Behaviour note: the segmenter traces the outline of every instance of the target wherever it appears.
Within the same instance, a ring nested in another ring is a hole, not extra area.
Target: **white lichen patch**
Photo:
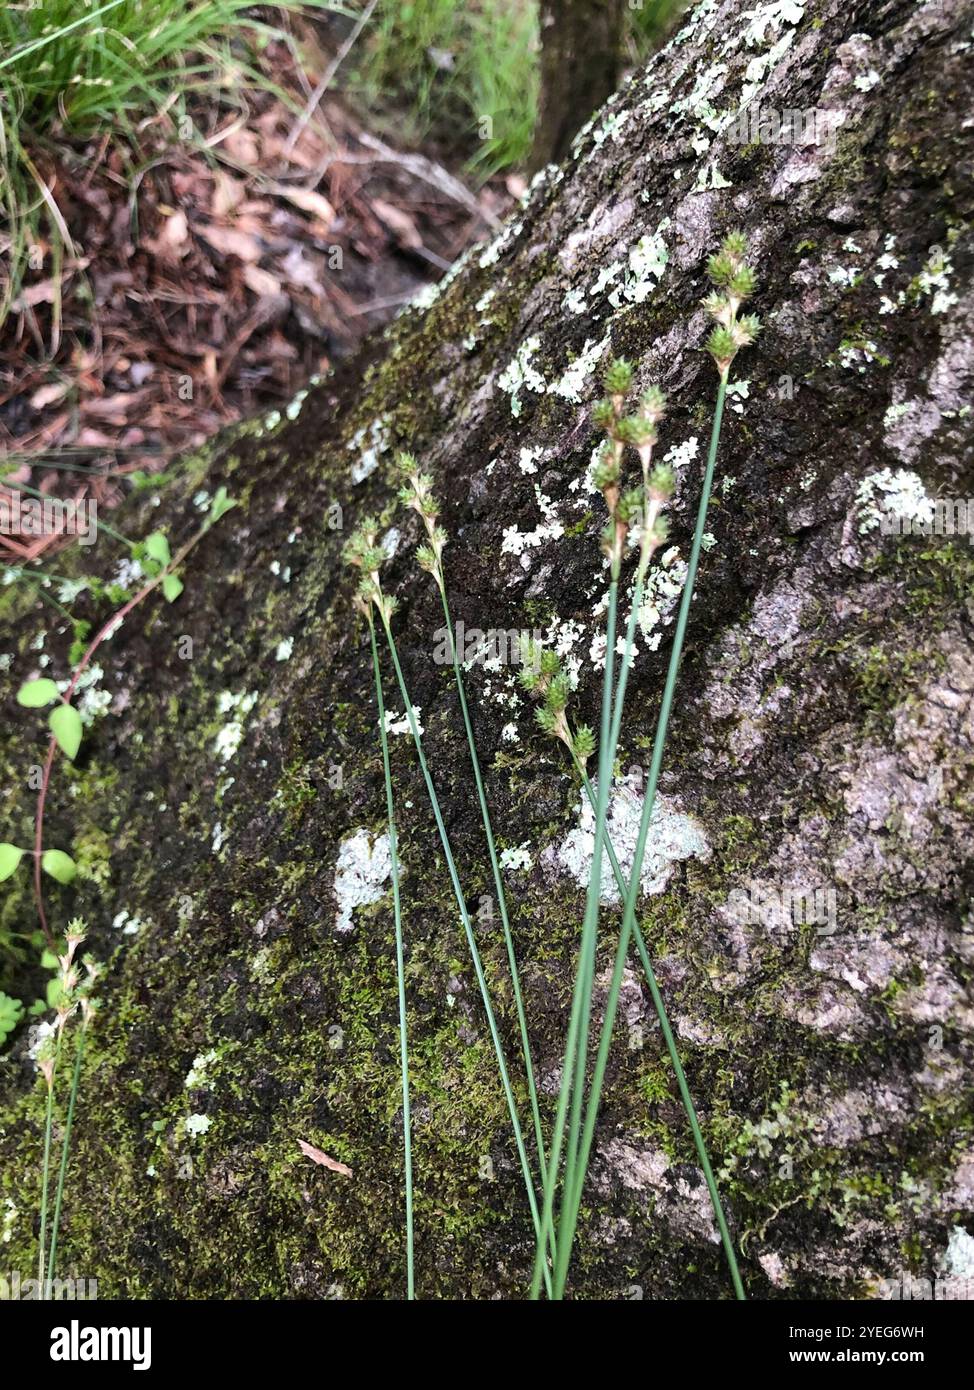
[[[390,445],[387,421],[383,417],[372,422],[370,426],[359,429],[349,442],[347,448],[358,456],[351,469],[351,478],[354,485],[362,482],[374,472],[378,466],[382,455],[387,452]]]
[[[858,529],[861,535],[876,530],[885,520],[895,520],[897,524],[927,524],[934,519],[934,505],[918,475],[910,470],[885,468],[866,477],[858,486],[855,500],[859,522]]]
[[[0,1222],[0,1243],[6,1244],[11,1241],[18,1214],[18,1209],[12,1199],[8,1197],[4,1201],[4,1208],[2,1218]]]
[[[730,383],[727,387],[726,394],[730,405],[730,409],[739,414],[743,414],[744,410],[743,401],[749,398],[750,379],[740,379]]]
[[[307,397],[308,393],[307,389],[302,389],[293,397],[286,409],[286,416],[289,421],[297,419],[301,411],[304,401]]]
[[[93,664],[85,669],[77,679],[74,687],[75,695],[73,701],[83,723],[86,727],[91,725],[95,719],[107,713],[112,701],[112,694],[108,691],[98,689],[99,682],[103,679],[105,673],[101,665]],[[62,693],[66,692],[71,682],[67,679],[57,683]]]
[[[564,533],[564,526],[558,517],[556,505],[535,483],[535,496],[544,520],[531,532],[521,532],[516,525],[504,528],[501,549],[503,553],[521,556],[525,551],[537,548],[547,541],[560,538]]]
[[[769,0],[769,2],[743,14],[742,19],[746,21],[746,26],[741,37],[745,46],[754,47],[771,42],[770,32],[778,33],[785,26],[796,26],[804,16],[805,8],[803,0]]]
[[[948,1276],[966,1279],[974,1279],[974,1239],[962,1226],[953,1226],[948,1239],[948,1244],[941,1260],[941,1267]]]
[[[582,390],[611,344],[611,340],[608,335],[599,341],[587,339],[581,353],[571,363],[559,379],[547,389],[552,393],[558,395],[572,403],[578,403],[582,398]]]
[[[186,1090],[200,1089],[213,1090],[215,1081],[211,1074],[218,1057],[216,1049],[211,1049],[196,1056],[184,1081],[184,1086]]]
[[[519,220],[505,225],[479,256],[478,264],[481,269],[486,269],[496,264],[503,253],[521,232],[524,223]]]
[[[679,548],[674,546],[663,553],[657,566],[650,570],[646,580],[637,620],[638,626],[650,651],[657,651],[662,638],[662,628],[672,622],[677,603],[686,581],[688,566],[680,555]]]
[[[546,389],[545,379],[533,364],[533,359],[540,347],[540,339],[535,335],[524,340],[513,357],[499,377],[497,382],[499,389],[510,395],[512,416],[519,417],[522,408],[521,393],[527,391],[543,394]]]
[[[275,651],[275,659],[279,662],[285,662],[289,660],[293,652],[294,638],[290,636],[281,640],[277,645]]]
[[[662,233],[670,226],[670,218],[664,218],[658,225],[655,232],[641,237],[630,249],[624,266],[618,266],[623,275],[622,283],[616,286],[607,297],[612,308],[619,309],[625,304],[642,304],[659,284],[669,260],[669,252]],[[592,295],[597,292],[597,281],[591,290]]]
[[[386,733],[394,736],[411,735],[411,727],[407,712],[400,715],[395,711],[387,709],[384,714],[385,727]],[[412,706],[412,714],[418,731],[421,736],[425,731],[421,721],[421,707]]]
[[[871,90],[881,82],[880,74],[873,69],[871,69],[864,74],[858,75],[854,80],[854,85],[857,90],[863,92],[867,92]]]
[[[123,909],[116,914],[112,922],[112,928],[121,931],[123,935],[137,935],[142,929],[145,924],[142,918],[135,916],[131,916],[127,910]]]
[[[212,1125],[212,1121],[211,1117],[199,1113],[195,1113],[187,1117],[185,1124],[185,1133],[191,1136],[195,1137],[206,1133]]]
[[[223,762],[227,762],[237,751],[243,739],[245,722],[247,717],[256,703],[258,696],[256,692],[235,692],[225,691],[220,694],[217,711],[231,716],[217,734],[214,744],[214,751]]]
[[[337,859],[334,886],[337,908],[334,925],[339,932],[349,932],[353,927],[353,913],[356,908],[378,902],[385,893],[385,884],[391,874],[391,856],[388,833],[374,837],[363,827],[341,842]]]
[[[640,881],[642,892],[647,895],[663,893],[675,863],[691,857],[708,858],[709,847],[702,828],[691,816],[677,810],[669,799],[658,794],[651,817]],[[607,825],[610,841],[626,878],[631,874],[644,800],[640,774],[616,784],[611,792]],[[594,851],[595,817],[587,796],[583,791],[578,808],[578,823],[560,843],[547,849],[542,856],[543,863],[557,872],[569,874],[579,886],[588,886]],[[621,900],[611,865],[606,855],[603,860],[600,899],[604,905],[618,904]]]
[[[933,247],[917,281],[917,287],[920,294],[932,297],[930,312],[935,315],[942,314],[958,302],[958,297],[950,288],[950,277],[953,273],[954,269],[950,256],[939,247]]]
[[[529,850],[529,843],[525,842],[518,847],[505,849],[500,853],[499,860],[501,867],[514,871],[527,871],[533,867],[533,858]]]

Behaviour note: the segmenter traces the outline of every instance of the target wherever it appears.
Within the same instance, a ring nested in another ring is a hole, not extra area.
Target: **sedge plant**
[[[54,1021],[38,1047],[37,1066],[46,1088],[45,1120],[41,1183],[38,1259],[38,1286],[41,1298],[49,1299],[56,1268],[57,1246],[65,1181],[68,1168],[71,1134],[87,1033],[97,1007],[91,993],[100,973],[99,967],[86,957],[82,969],[77,958],[77,950],[86,938],[85,923],[74,918],[68,925],[63,950],[58,954],[57,998]],[[53,1166],[55,1093],[69,1022],[74,1016],[78,1019],[74,1058],[68,1092],[66,1119],[60,1141],[61,1150],[58,1164],[52,1221],[48,1232],[48,1219]]]
[[[115,632],[122,621],[158,588],[169,603],[176,602],[183,590],[183,565],[189,554],[218,520],[236,504],[223,486],[213,496],[203,525],[172,555],[166,534],[158,530],[136,544],[114,532],[138,561],[144,583],[100,628],[92,640],[86,641],[90,625],[76,619],[67,608],[62,610],[73,625],[75,638],[70,655],[74,671],[62,684],[43,676],[23,683],[16,694],[19,706],[36,711],[53,705],[47,721],[50,735],[37,798],[32,851],[7,841],[0,842],[0,883],[13,877],[23,859],[33,860],[35,893],[39,925],[57,972],[48,1001],[55,1009],[55,1022],[48,1027],[38,1052],[38,1068],[47,1086],[40,1206],[38,1273],[41,1296],[47,1298],[56,1266],[57,1246],[73,1123],[87,1035],[97,1009],[90,992],[100,969],[86,959],[82,975],[75,953],[85,938],[85,925],[77,918],[70,922],[62,946],[49,927],[44,903],[43,874],[69,886],[77,875],[77,865],[65,850],[44,846],[45,806],[57,751],[74,761],[83,739],[83,722],[74,701],[81,678],[101,644]],[[68,1021],[76,1015],[80,1021],[71,1076],[50,1233],[48,1237],[56,1083],[59,1073]],[[42,581],[36,592],[45,593]],[[28,580],[36,576],[23,572]]]
[[[667,534],[661,510],[672,490],[672,473],[666,468],[651,469],[652,452],[665,406],[663,395],[655,387],[644,393],[639,414],[627,416],[623,412],[634,374],[630,363],[621,358],[612,363],[604,376],[604,399],[595,407],[594,418],[607,435],[592,480],[603,495],[609,516],[601,539],[610,574],[600,736],[598,746],[598,788],[595,803],[594,847],[552,1143],[548,1164],[544,1221],[553,1211],[557,1178],[564,1148],[563,1192],[570,1195],[575,1185],[575,1172],[581,1136],[602,871],[611,778],[621,718],[613,718],[617,608],[621,567],[631,532],[640,544],[634,595],[624,649],[630,652],[646,574],[651,558]],[[566,742],[575,759],[594,741],[590,729],[583,732],[583,749],[567,736],[564,715],[570,687],[563,672],[548,681],[537,717],[541,730]],[[639,452],[643,486],[622,491],[622,468],[626,446],[632,442]],[[532,1298],[539,1295],[545,1255],[539,1244],[532,1283]],[[568,1258],[557,1229],[556,1274]],[[620,675],[620,695],[624,695],[629,663],[624,659]],[[521,681],[532,690],[533,671],[528,666]]]
[[[359,598],[374,608],[382,625],[435,822],[485,1011],[502,1087],[511,1121],[536,1238],[541,1241],[542,1227],[536,1189],[512,1084],[482,961],[435,787],[429,771],[415,710],[405,681],[391,624],[397,605],[393,596],[384,593],[379,571],[387,555],[377,543],[379,525],[370,518],[363,521],[350,541],[346,551],[349,562],[361,571]],[[545,1286],[550,1290],[550,1275]]]
[[[705,346],[717,369],[719,381],[707,459],[689,560],[653,743],[653,750],[631,874],[624,900],[623,921],[604,1018],[583,1131],[574,1166],[566,1175],[558,1233],[558,1258],[555,1273],[555,1298],[564,1294],[573,1243],[629,943],[633,933],[643,864],[666,742],[669,719],[678,678],[684,640],[699,561],[714,474],[729,373],[738,351],[754,342],[761,327],[756,315],[740,315],[741,307],[756,289],[755,271],[746,263],[747,242],[741,231],[727,235],[719,252],[708,260],[708,275],[715,287],[703,304],[716,323]],[[726,1255],[736,1298],[745,1297],[736,1257],[706,1147],[648,956],[643,961],[663,1032],[690,1123]],[[622,657],[619,697],[612,728],[616,735],[621,724],[624,677],[632,661],[632,625]],[[602,868],[593,861],[593,879]],[[596,841],[597,859],[601,850],[601,840]],[[600,778],[606,760],[600,757]],[[611,649],[606,650],[607,666],[611,658]],[[615,742],[609,751],[614,759]]]
[[[454,629],[445,580],[443,553],[449,538],[439,523],[439,504],[433,492],[432,479],[421,472],[414,456],[403,452],[397,461],[404,481],[400,491],[400,500],[421,517],[426,534],[426,543],[417,550],[417,562],[435,581],[440,596],[457,694],[463,721],[495,888],[510,971],[542,1184],[546,1184],[545,1149],[536,1081],[528,1032],[526,1014],[504,886],[465,689],[461,664],[453,635]]]
[[[403,927],[401,913],[400,868],[385,709],[373,612],[376,597],[364,590],[356,596],[356,607],[368,625],[384,778],[393,901],[399,1021],[401,1084],[403,1123],[407,1283],[407,1302],[415,1299],[415,1282],[412,1147]],[[353,552],[352,563],[358,565],[357,553]]]

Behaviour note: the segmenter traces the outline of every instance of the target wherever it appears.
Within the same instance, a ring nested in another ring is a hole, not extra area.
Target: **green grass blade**
[[[71,1133],[79,1084],[86,1037],[86,1024],[79,1026],[79,1032],[72,1075],[62,1148],[55,1203],[51,1229],[50,1246],[47,1271],[47,1280],[53,1280],[56,1268],[57,1245],[64,1188],[69,1156]]]
[[[453,624],[445,587],[438,582],[448,636],[456,686],[471,759],[481,816],[487,843],[493,879],[498,900],[503,932],[511,976],[538,1155],[542,1188],[546,1190],[548,1181],[543,1132],[524,1003],[506,900],[506,895],[498,858],[476,745],[471,723],[460,663],[453,636]],[[556,1245],[553,1224],[546,1232],[553,1259]]]
[[[572,1156],[572,1123],[576,1112],[569,1118],[569,1099],[580,1070],[583,1084],[587,1050],[588,1023],[583,1021],[590,1010],[590,988],[586,1007],[586,977],[590,975],[590,962],[594,964],[601,879],[602,843],[606,810],[608,777],[602,776],[599,790],[592,872],[590,876],[568,1032],[551,1149],[548,1162],[548,1185],[545,1194],[544,1222],[546,1227],[551,1215],[566,1130],[569,1129],[567,1155]],[[617,577],[613,577],[610,587],[605,666],[601,720],[600,767],[601,773],[611,727],[614,662],[614,628],[618,589]],[[530,1294],[532,1299],[539,1298],[541,1277],[547,1273],[543,1245],[539,1242],[536,1250],[535,1265]],[[557,1234],[558,1260],[562,1259],[560,1228]],[[571,1191],[566,1162],[565,1191]]]
[[[542,1226],[532,1174],[503,1049],[480,956],[436,792],[427,764],[412,704],[402,671],[394,638],[387,620],[383,616],[383,624],[399,687],[441,843],[484,1005],[504,1093],[512,1123],[537,1241],[543,1250]],[[550,1274],[545,1266],[545,1285],[550,1288]]]
[[[59,1029],[54,1053],[52,1074],[48,1088],[45,1123],[45,1131],[42,1170],[38,1267],[39,1287],[38,1298],[45,1299],[47,1223],[53,1120],[54,1083],[56,1079],[62,1044],[63,1029]]]
[[[401,911],[398,848],[385,713],[374,621],[370,610],[368,617],[385,786],[395,926],[403,1114],[407,1273],[407,1301],[415,1299],[413,1192],[411,1123],[403,938]]]
[[[622,932],[627,944],[633,929],[643,861],[665,747],[669,719],[677,681],[712,485],[727,385],[726,376],[722,375],[715,408],[709,451],[697,514],[695,530],[654,741],[650,770],[635,852],[632,873],[625,899]],[[737,1299],[743,1300],[745,1295],[736,1259],[704,1141],[694,1114],[691,1125],[725,1250]],[[577,1220],[576,1207],[573,1216],[559,1232],[559,1254],[568,1260]],[[677,1074],[685,1107],[692,1104],[681,1065]],[[593,1129],[600,1093],[593,1087],[590,1102]],[[607,1009],[603,1028],[611,1032],[616,1011]],[[580,1188],[577,1182],[572,1194],[572,1206]],[[670,1060],[679,1056],[673,1043]],[[663,1033],[673,1039],[668,1024]],[[648,954],[642,964],[649,965]]]

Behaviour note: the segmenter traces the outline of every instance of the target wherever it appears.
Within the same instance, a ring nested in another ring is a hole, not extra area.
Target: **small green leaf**
[[[61,883],[67,885],[74,879],[77,871],[75,863],[69,855],[60,850],[52,849],[44,852],[41,859],[41,866],[44,871]]]
[[[47,1005],[48,1008],[56,1008],[60,1000],[63,991],[61,981],[59,977],[56,976],[48,981],[46,989]]]
[[[184,586],[182,580],[175,574],[166,574],[162,581],[162,587],[163,593],[167,601],[171,603],[175,601],[183,591]]]
[[[169,543],[164,533],[159,530],[149,535],[144,542],[145,550],[147,555],[164,567],[170,563],[171,557]]]
[[[29,708],[39,708],[49,704],[58,697],[59,693],[56,683],[48,678],[39,678],[25,683],[20,688],[17,694],[17,701],[21,706]]]
[[[22,1018],[24,1011],[21,1001],[10,996],[0,990],[0,1044],[13,1031]]]
[[[49,949],[45,948],[42,953],[41,958],[41,964],[42,968],[55,971],[60,969],[60,963],[56,954]]]
[[[68,758],[73,760],[80,746],[82,735],[82,722],[77,710],[69,703],[61,703],[49,716],[49,726],[59,746]]]
[[[25,851],[10,843],[3,841],[0,845],[0,881],[6,880],[14,873]]]
[[[229,497],[225,486],[220,485],[212,499],[209,514],[211,522],[216,522],[231,508],[236,505],[235,500]]]

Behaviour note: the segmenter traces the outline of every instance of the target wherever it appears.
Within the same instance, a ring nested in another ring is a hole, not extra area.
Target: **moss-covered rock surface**
[[[600,363],[623,353],[672,401],[661,439],[678,475],[666,567],[641,632],[623,732],[619,795],[638,806],[709,430],[716,375],[703,351],[705,259],[731,226],[750,234],[764,334],[738,361],[664,776],[658,876],[639,913],[725,1194],[749,1295],[759,1298],[865,1296],[876,1279],[963,1273],[974,1204],[974,1150],[970,1135],[974,552],[969,534],[884,534],[876,518],[892,504],[912,527],[930,499],[972,497],[971,3],[703,2],[671,44],[592,121],[566,165],[538,177],[519,216],[354,362],[275,417],[251,422],[135,494],[112,521],[132,537],[163,526],[176,549],[221,484],[238,501],[190,554],[179,600],[146,599],[99,650],[77,764],[54,763],[44,841],[72,851],[82,870],[72,887],[45,886],[52,925],[85,916],[93,954],[111,963],[84,1068],[65,1206],[60,1270],[96,1278],[105,1297],[402,1297],[405,1282],[395,961],[390,886],[367,856],[386,827],[369,653],[340,549],[359,515],[381,514],[401,654],[472,911],[492,888],[449,666],[437,663],[438,595],[414,562],[419,520],[397,506],[394,450],[418,453],[444,499],[450,602],[465,628],[546,633],[578,673],[577,712],[597,724],[602,502],[587,484]],[[489,1036],[411,742],[392,738],[399,807],[412,1061],[418,1293],[424,1298],[520,1297],[530,1277],[534,1238]],[[637,963],[626,981],[571,1281],[575,1297],[728,1297],[730,1289],[700,1169]],[[579,789],[555,743],[540,738],[511,666],[473,663],[468,686],[495,825],[503,846],[527,852],[506,872],[532,1039],[546,1104],[556,1095],[584,891],[577,882]],[[25,583],[1,589],[3,840],[31,845],[44,719],[13,699],[24,679],[68,675],[69,625]],[[5,1268],[35,1267],[43,1103],[26,1020],[0,1059],[0,1228]],[[0,988],[28,1002],[43,992],[31,882],[24,868],[0,889]],[[497,914],[480,925],[480,944],[512,1060],[517,1032]],[[812,120],[812,143],[771,142],[733,120],[742,104]],[[58,560],[60,570],[138,587],[111,538]],[[796,923],[788,893],[818,888],[824,917]],[[603,912],[599,979],[610,969],[619,913]],[[71,610],[97,623],[113,609],[82,591]],[[348,1166],[351,1176],[308,1163],[300,1139]],[[741,922],[741,895],[764,904],[763,921]],[[404,712],[387,670],[388,707]]]

